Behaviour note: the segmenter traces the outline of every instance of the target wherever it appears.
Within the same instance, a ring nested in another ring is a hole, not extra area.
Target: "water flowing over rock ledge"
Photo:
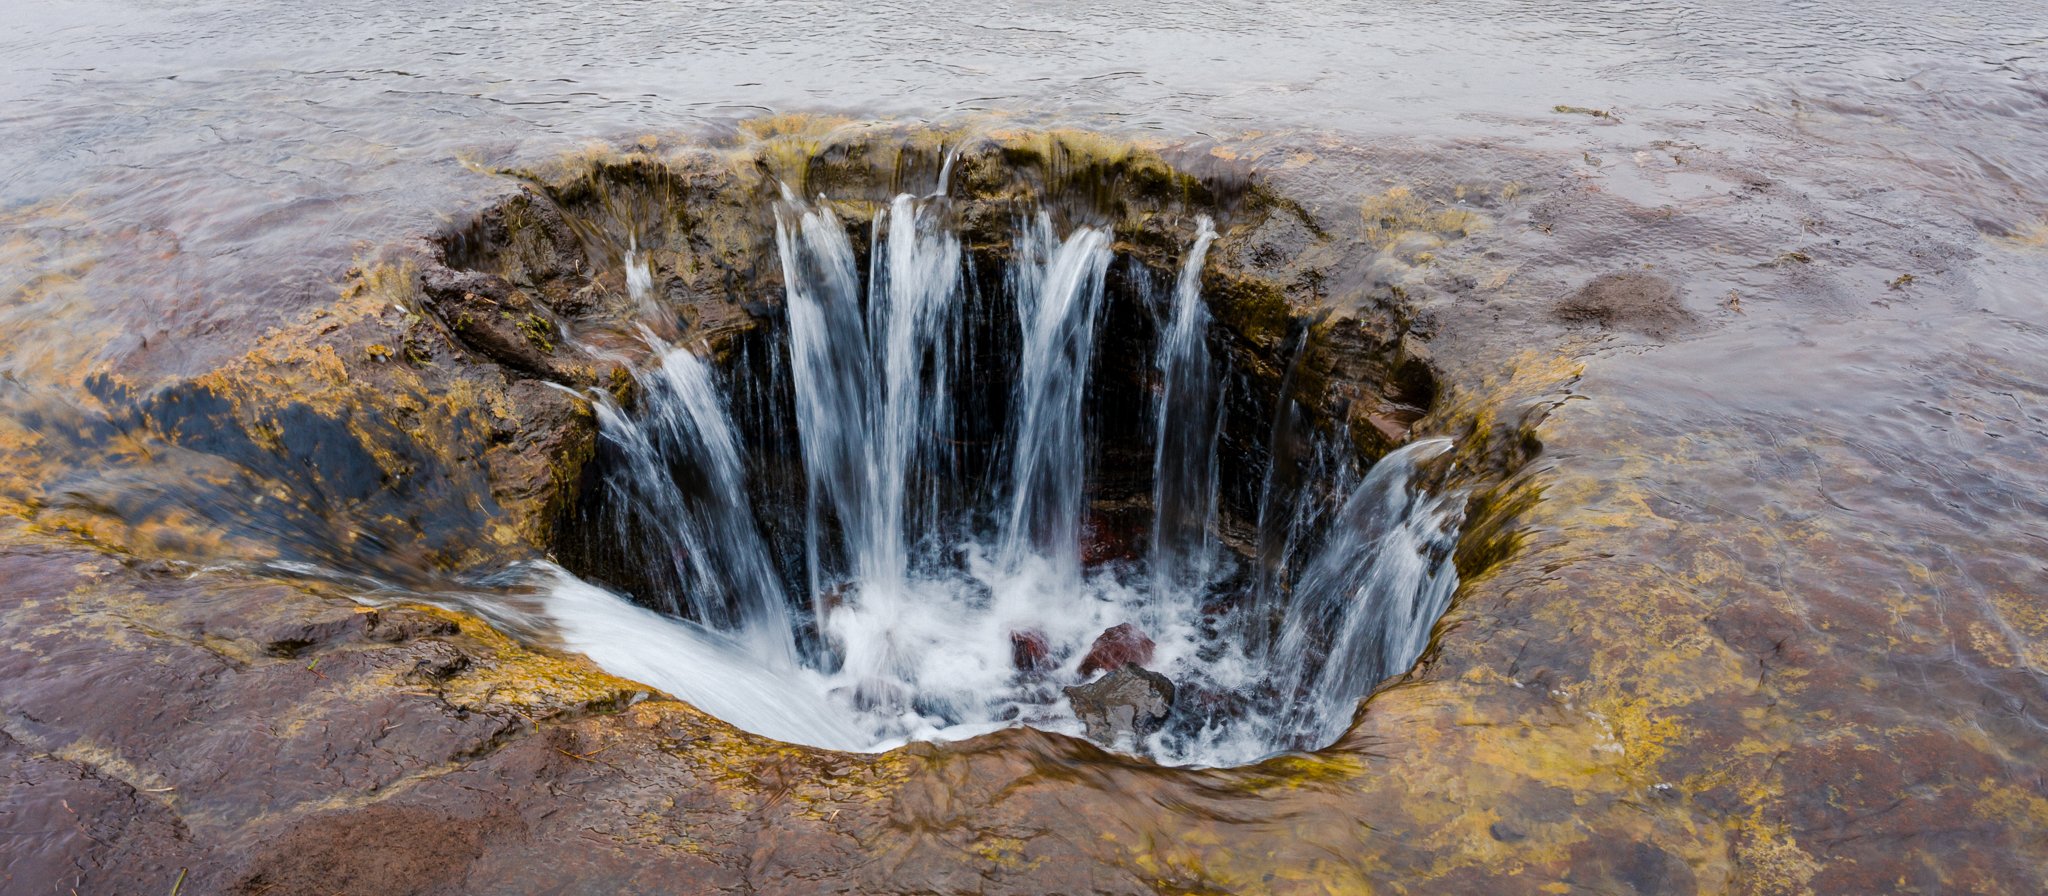
[[[854,749],[1025,723],[1081,733],[1060,690],[1091,675],[1081,647],[1100,630],[1138,623],[1157,636],[1183,702],[1143,751],[1182,762],[1231,763],[1330,742],[1370,687],[1414,662],[1457,581],[1450,558],[1472,485],[1498,487],[1511,468],[1436,462],[1448,441],[1408,442],[1441,396],[1418,341],[1394,316],[1311,315],[1316,270],[1297,271],[1294,287],[1210,255],[1212,241],[1232,254],[1271,216],[1301,217],[1239,174],[1197,180],[1151,155],[1080,134],[934,141],[884,132],[813,145],[785,135],[741,177],[694,159],[595,161],[494,207],[446,242],[448,266],[425,270],[425,305],[471,348],[523,374],[587,389],[557,358],[609,358],[634,367],[630,396],[593,388],[603,437],[553,551],[570,571],[682,621],[640,615],[563,573],[542,573],[539,617],[522,622],[755,731],[818,746]],[[1018,636],[1040,646],[1028,669],[1010,662]],[[1286,253],[1262,245],[1269,266]]]
[[[523,647],[469,616],[393,606],[362,614],[348,598],[381,586],[198,569],[227,561],[371,573],[393,590],[430,594],[461,574],[535,558],[556,542],[596,443],[597,420],[556,382],[633,396],[629,364],[579,366],[541,325],[469,331],[429,320],[418,284],[439,250],[365,268],[338,303],[204,378],[157,389],[97,378],[88,397],[63,403],[13,388],[5,500],[33,523],[8,528],[4,748],[15,776],[39,785],[14,806],[91,826],[84,858],[23,856],[165,889],[185,871],[187,892],[526,892],[721,887],[772,892],[1324,891],[1379,889],[1535,892],[1546,886],[1665,892],[1883,891],[1902,879],[1965,888],[2037,877],[2048,804],[2025,782],[2041,747],[2017,712],[1977,727],[1929,722],[2029,685],[1998,638],[1953,640],[1880,624],[1838,626],[1817,620],[1976,612],[1907,590],[1867,593],[1898,543],[1819,510],[1788,520],[1713,511],[1779,458],[1781,430],[1701,440],[1695,427],[1611,399],[1623,387],[1581,382],[1582,364],[1655,379],[1630,352],[1705,371],[1678,340],[1730,320],[1682,292],[1694,329],[1641,326],[1567,302],[1597,275],[1640,266],[1614,235],[1621,220],[1662,246],[1701,239],[1703,224],[1583,189],[1559,165],[1502,152],[1471,164],[1310,140],[1275,152],[1260,185],[1299,215],[1277,215],[1215,250],[1224,263],[1268,275],[1297,313],[1325,306],[1399,322],[1395,345],[1436,372],[1439,398],[1418,431],[1460,434],[1477,470],[1512,471],[1533,449],[1519,412],[1590,393],[1544,422],[1547,501],[1511,485],[1475,508],[1457,559],[1466,583],[1421,671],[1378,693],[1335,747],[1230,770],[1168,770],[1026,729],[869,756],[797,748],[750,736],[563,653]],[[2043,638],[2016,579],[1975,566],[1987,602]],[[1752,193],[1787,220],[1823,220],[1835,199],[1761,187]],[[1861,461],[1841,447],[1806,439],[1793,449],[1819,469],[1857,470]],[[808,125],[771,127],[744,146],[820,148]],[[1900,269],[1897,249],[1856,241],[1838,251],[1870,269]],[[1902,690],[1884,662],[1930,672]],[[1781,287],[1804,275],[1796,266],[1753,274]],[[1387,348],[1367,327],[1330,338]],[[1418,171],[1440,175],[1383,187],[1378,178]],[[1698,152],[1689,169],[1737,176]]]

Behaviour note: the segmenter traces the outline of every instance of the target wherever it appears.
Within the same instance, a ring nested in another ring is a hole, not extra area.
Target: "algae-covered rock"
[[[526,376],[542,378],[558,382],[574,382],[573,375],[563,369],[555,357],[561,337],[553,320],[525,293],[503,279],[478,272],[458,272],[435,267],[421,280],[428,306],[460,340],[493,361]]]

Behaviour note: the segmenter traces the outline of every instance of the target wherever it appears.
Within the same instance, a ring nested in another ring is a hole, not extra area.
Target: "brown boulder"
[[[1155,643],[1130,623],[1122,623],[1103,632],[1093,643],[1080,668],[1081,674],[1085,677],[1100,671],[1112,671],[1129,666],[1142,666],[1150,662],[1154,653]]]

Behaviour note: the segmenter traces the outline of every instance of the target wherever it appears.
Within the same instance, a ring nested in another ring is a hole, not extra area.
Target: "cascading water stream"
[[[637,237],[629,237],[629,245],[623,255],[623,264],[628,297],[647,315],[656,311],[653,301],[653,285],[650,261],[640,252]]]
[[[1275,658],[1317,655],[1343,659],[1314,665],[1269,662],[1281,692],[1301,695],[1281,724],[1290,733],[1317,743],[1336,738],[1351,719],[1350,706],[1380,681],[1412,665],[1425,649],[1433,622],[1441,616],[1458,584],[1455,566],[1450,561],[1465,507],[1462,494],[1430,495],[1414,488],[1418,465],[1451,449],[1448,439],[1428,439],[1413,443],[1383,457],[1350,493],[1319,550],[1311,558],[1289,594]]]
[[[1110,257],[1107,234],[1083,226],[1064,239],[1056,238],[1049,217],[1042,214],[1019,228],[1017,262],[1011,267],[1011,287],[1022,329],[1018,379],[1014,400],[1008,509],[999,544],[998,563],[1012,572],[1035,559],[1049,565],[1055,588],[1078,582],[1080,575],[1080,522],[1087,451],[1082,410],[1095,340],[1094,334]]]
[[[1197,223],[1197,236],[1176,279],[1169,319],[1160,337],[1156,363],[1162,383],[1155,411],[1154,514],[1150,561],[1157,589],[1204,587],[1214,572],[1218,477],[1217,441],[1222,397],[1208,347],[1209,315],[1199,287],[1208,249],[1216,236],[1211,219],[1202,216]]]
[[[787,603],[768,552],[744,499],[744,473],[738,440],[709,366],[690,352],[657,344],[662,365],[638,377],[645,394],[645,412],[631,419],[603,393],[595,404],[602,436],[623,463],[619,473],[605,483],[615,494],[607,506],[616,509],[615,530],[653,541],[656,550],[648,552],[667,561],[655,579],[668,585],[658,596],[670,612],[693,619],[714,630],[732,633],[772,668],[794,668],[797,657]]]
[[[662,365],[642,375],[643,407],[631,414],[600,398],[611,516],[626,554],[646,559],[649,613],[556,569],[544,576],[542,610],[564,643],[751,730],[830,747],[874,750],[912,739],[961,737],[1015,723],[1079,733],[1060,686],[1079,682],[1087,645],[1108,627],[1133,622],[1157,643],[1151,663],[1199,703],[1138,747],[1164,761],[1227,765],[1330,741],[1350,719],[1349,708],[1378,682],[1414,662],[1457,582],[1450,556],[1463,500],[1417,490],[1417,465],[1445,450],[1441,439],[1399,449],[1356,480],[1344,460],[1328,463],[1335,477],[1303,472],[1261,497],[1260,542],[1284,542],[1291,575],[1234,575],[1242,561],[1219,540],[1219,460],[1224,385],[1199,284],[1215,229],[1203,218],[1157,315],[1149,548],[1143,562],[1084,568],[1081,547],[1093,458],[1088,410],[1113,256],[1108,232],[1085,224],[1061,232],[1046,211],[1017,220],[996,301],[1014,312],[975,322],[1013,321],[1014,333],[991,332],[1008,386],[1006,404],[984,407],[953,381],[969,364],[969,266],[944,196],[896,196],[871,223],[866,264],[833,207],[785,193],[773,212],[786,289],[787,412],[754,402],[736,422],[715,370],[690,352],[661,346]],[[792,415],[803,497],[766,500],[746,477],[744,432],[773,431],[778,412]],[[962,464],[952,445],[969,432],[1000,446],[981,464]],[[1049,648],[1045,666],[1020,670],[1012,651],[1025,632]],[[776,524],[758,508],[787,507],[803,518]],[[800,544],[775,544],[763,531],[802,532]],[[984,358],[974,378],[994,373]]]

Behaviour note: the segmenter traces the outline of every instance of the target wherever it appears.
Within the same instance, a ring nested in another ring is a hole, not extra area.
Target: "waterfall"
[[[1322,547],[1310,558],[1290,596],[1275,657],[1321,657],[1320,663],[1275,663],[1289,674],[1283,681],[1304,695],[1283,722],[1292,733],[1313,742],[1336,737],[1351,720],[1350,707],[1380,681],[1410,665],[1420,656],[1436,618],[1440,617],[1458,583],[1452,556],[1463,512],[1462,495],[1431,495],[1416,488],[1418,464],[1450,450],[1449,439],[1425,439],[1396,450],[1380,460],[1348,496]]]
[[[1212,221],[1205,216],[1198,220],[1198,234],[1178,274],[1171,298],[1170,319],[1162,330],[1155,361],[1162,384],[1155,407],[1154,516],[1150,561],[1159,588],[1202,587],[1213,572],[1217,499],[1217,444],[1221,399],[1208,345],[1209,313],[1200,293],[1200,280],[1208,249],[1216,236]]]
[[[864,334],[856,259],[846,232],[830,208],[809,209],[785,192],[784,203],[775,209],[777,243],[785,276],[791,374],[794,384],[796,422],[808,492],[806,541],[814,597],[824,597],[828,577],[855,573],[852,566],[870,558],[850,544],[844,556],[824,557],[823,516],[829,513],[857,539],[865,534],[869,507],[867,441],[874,412],[874,376]]]
[[[787,319],[766,365],[743,349],[738,371],[764,380],[727,383],[698,355],[653,341],[662,363],[641,375],[641,407],[630,413],[599,394],[607,516],[621,562],[638,562],[637,596],[655,615],[556,569],[541,575],[541,610],[558,639],[610,668],[665,688],[751,730],[823,746],[879,749],[911,739],[960,737],[1014,723],[1079,733],[1059,686],[1077,682],[1089,643],[1107,628],[1130,622],[1157,643],[1152,662],[1197,702],[1141,747],[1167,761],[1228,764],[1330,740],[1349,719],[1348,708],[1380,681],[1414,662],[1457,582],[1450,559],[1463,498],[1420,491],[1417,465],[1446,450],[1442,439],[1415,443],[1356,475],[1346,438],[1312,437],[1282,387],[1271,463],[1257,510],[1256,557],[1239,558],[1220,538],[1219,451],[1227,373],[1210,351],[1211,322],[1200,284],[1216,228],[1203,217],[1167,289],[1138,266],[1112,296],[1110,233],[1084,223],[1061,229],[1047,210],[1017,218],[1000,278],[978,279],[944,194],[900,195],[877,208],[863,242],[829,202],[785,193],[773,208]],[[1103,363],[1158,386],[1147,421],[1129,430],[1151,433],[1149,542],[1142,563],[1084,568],[1080,540],[1095,480],[1089,401]],[[1097,357],[1098,330],[1119,300],[1160,321],[1148,361]],[[747,462],[765,451],[789,457],[791,474],[749,483]],[[1046,665],[1020,671],[1012,652],[1024,633],[1047,646]],[[648,273],[636,242],[627,252],[629,286]],[[741,395],[744,429],[722,396]],[[982,444],[965,464],[958,438]]]
[[[747,503],[741,449],[712,370],[693,353],[655,343],[662,360],[660,367],[639,375],[646,411],[629,416],[601,391],[595,404],[604,443],[620,460],[603,486],[612,492],[615,531],[651,541],[665,568],[654,570],[656,580],[669,586],[658,596],[670,611],[717,630],[731,632],[759,651],[764,661],[778,667],[795,666],[796,652],[788,601]]]
[[[654,310],[651,261],[640,253],[636,237],[629,237],[629,245],[622,258],[628,296],[644,313]]]
[[[1017,258],[1011,269],[1011,292],[1017,303],[1021,342],[1010,455],[1009,504],[998,553],[1000,563],[1014,569],[1031,556],[1048,561],[1061,580],[1079,580],[1079,542],[1084,476],[1088,453],[1081,410],[1094,347],[1094,333],[1110,256],[1106,233],[1082,226],[1064,239],[1056,238],[1048,216],[1043,214],[1019,228]]]
[[[777,210],[777,239],[788,288],[791,360],[800,440],[812,499],[811,544],[821,544],[821,523],[834,525],[843,543],[844,568],[831,571],[869,589],[900,589],[910,563],[906,517],[915,481],[936,476],[937,442],[948,429],[945,379],[949,357],[942,344],[960,286],[959,237],[941,226],[943,198],[918,199],[906,194],[896,198],[874,224],[875,258],[864,295],[847,231],[828,207],[808,207],[787,194]]]
[[[871,354],[879,357],[882,376],[880,416],[870,437],[873,490],[871,517],[874,560],[863,570],[867,576],[893,576],[898,583],[909,565],[907,526],[914,474],[922,480],[937,476],[943,438],[950,430],[950,405],[947,398],[950,354],[943,343],[960,285],[960,244],[957,236],[942,226],[943,200],[918,200],[906,194],[895,197],[888,215],[877,221],[878,237],[886,224],[884,249],[871,277],[868,334]]]

